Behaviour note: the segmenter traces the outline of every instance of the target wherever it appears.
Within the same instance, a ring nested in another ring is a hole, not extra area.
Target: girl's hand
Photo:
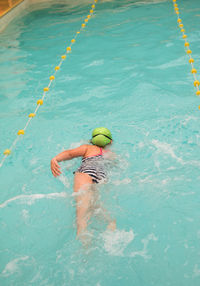
[[[54,157],[51,161],[51,170],[54,177],[56,177],[60,175],[61,174],[60,167],[56,159]]]

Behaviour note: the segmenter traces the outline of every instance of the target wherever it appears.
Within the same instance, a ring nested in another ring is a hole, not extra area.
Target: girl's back
[[[84,155],[84,158],[96,156],[101,155],[103,155],[106,151],[102,148],[95,145],[85,145],[87,146],[86,151]]]

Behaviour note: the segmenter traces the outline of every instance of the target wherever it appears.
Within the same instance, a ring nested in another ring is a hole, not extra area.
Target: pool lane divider
[[[49,82],[48,86],[43,88],[43,94],[42,98],[37,100],[37,106],[34,111],[35,112],[28,114],[28,119],[23,129],[18,130],[16,139],[14,140],[9,149],[4,150],[3,155],[4,155],[0,163],[0,167],[2,167],[6,158],[11,154],[18,141],[20,137],[21,136],[25,134],[27,128],[31,121],[36,115],[41,105],[43,105],[45,97],[49,91],[50,87],[52,83],[55,79],[56,78],[56,74],[60,69],[62,64],[66,59],[68,54],[71,53],[72,47],[72,46],[76,41],[76,39],[80,33],[85,27],[88,22],[91,18],[94,12],[95,6],[95,5],[98,1],[99,0],[94,0],[94,4],[92,4],[89,13],[82,24],[81,23],[81,28],[76,33],[71,41],[70,45],[67,47],[65,53],[61,56],[61,60],[57,66],[55,66],[54,72],[49,78]]]
[[[190,48],[190,45],[187,39],[187,35],[186,35],[184,26],[181,17],[180,19],[180,14],[177,2],[176,0],[172,0],[174,6],[174,10],[177,16],[177,21],[178,27],[179,27],[182,34],[182,38],[183,38],[185,42],[184,45],[185,46],[185,50],[189,58],[189,62],[191,65],[191,72],[193,75],[194,81],[194,85],[196,89],[196,95],[199,96],[200,94],[199,86],[200,84],[199,80],[197,78],[197,71],[195,67],[194,66],[194,60],[192,56],[192,52]],[[200,111],[200,104],[198,107]]]

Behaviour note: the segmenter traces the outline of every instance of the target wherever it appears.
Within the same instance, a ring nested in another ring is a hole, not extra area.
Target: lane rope
[[[185,44],[184,42],[185,50],[189,58],[189,62],[191,65],[191,72],[193,75],[194,81],[194,85],[196,89],[196,95],[199,96],[200,94],[199,86],[200,84],[199,80],[197,78],[197,71],[195,67],[194,66],[194,60],[191,54],[192,54],[192,52],[190,48],[190,45],[187,39],[187,35],[186,35],[184,26],[181,18],[180,17],[180,12],[178,7],[177,0],[172,0],[174,8],[174,10],[177,16],[177,21],[178,27],[179,27],[182,34],[182,39],[183,37]],[[198,107],[200,110],[200,105]]]
[[[43,94],[42,98],[37,100],[37,105],[33,113],[28,114],[28,119],[23,129],[18,130],[16,139],[11,144],[10,148],[4,150],[3,155],[4,155],[0,163],[0,168],[2,167],[6,159],[12,152],[16,145],[19,140],[20,136],[24,135],[31,121],[36,115],[41,105],[43,105],[44,100],[49,90],[52,83],[55,79],[56,74],[60,69],[62,64],[65,60],[67,57],[67,55],[71,53],[72,46],[76,41],[77,38],[81,31],[83,31],[86,25],[91,18],[93,14],[95,9],[95,5],[98,1],[99,0],[94,0],[94,2],[91,6],[89,13],[82,24],[81,23],[81,28],[76,33],[72,39],[69,46],[68,45],[65,52],[62,56],[61,54],[61,59],[59,63],[55,68],[54,72],[49,78],[49,82],[48,86],[43,88]]]

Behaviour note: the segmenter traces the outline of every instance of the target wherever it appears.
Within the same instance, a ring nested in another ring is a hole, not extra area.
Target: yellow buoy
[[[177,7],[174,8],[175,11],[179,11],[179,8]]]
[[[61,57],[62,59],[66,59],[66,55],[62,55]]]
[[[77,31],[77,34],[80,34],[80,31]]]
[[[180,18],[176,21],[179,23],[183,22],[182,21]]]
[[[199,86],[200,82],[197,80],[194,81],[194,86],[197,87],[195,86]]]
[[[87,23],[88,21],[88,19],[83,20]]]
[[[88,15],[87,18],[90,19],[91,15]]]
[[[182,37],[183,39],[187,38],[187,35],[183,35]]]
[[[96,3],[99,1],[97,0],[93,1]]]
[[[73,39],[72,38],[71,43],[75,43],[75,39]]]
[[[83,22],[82,27],[85,27],[85,24]]]
[[[25,131],[24,130],[20,130],[16,133],[19,135],[24,135]]]
[[[90,14],[94,13],[93,12],[92,8],[90,11]]]
[[[43,104],[43,100],[41,99],[40,98],[37,102],[37,105],[40,105],[38,104],[42,105]]]
[[[189,47],[189,42],[185,42],[184,46],[185,44],[185,47]]]
[[[196,93],[196,95],[200,95],[200,91],[199,89]]]
[[[192,58],[190,58],[189,61],[189,63],[194,63],[194,59]]]
[[[179,11],[176,11],[176,14],[179,15]]]
[[[49,77],[50,80],[54,80],[55,79],[55,75],[54,77],[53,75]]]
[[[35,113],[31,113],[30,112],[29,117],[33,117],[31,118],[35,117],[36,114]]]
[[[92,7],[93,10],[95,7],[94,3],[91,7]]]
[[[56,71],[60,69],[59,65],[58,67],[57,65],[55,68]]]
[[[179,24],[179,27],[182,28],[183,28],[183,24]]]
[[[176,2],[176,0],[173,0],[173,2]]]
[[[181,32],[185,32],[185,30],[183,29],[181,29]]]
[[[50,90],[48,89],[50,88],[46,87],[43,89],[45,93],[46,92]]]
[[[197,73],[197,71],[194,67],[191,71],[191,73]]]
[[[71,51],[71,47],[67,47],[66,50],[67,52]]]
[[[6,149],[4,152],[4,155],[10,155],[11,151],[10,149]]]
[[[178,7],[178,6],[175,2],[174,7]]]
[[[187,54],[191,54],[193,52],[191,50],[187,50]]]

